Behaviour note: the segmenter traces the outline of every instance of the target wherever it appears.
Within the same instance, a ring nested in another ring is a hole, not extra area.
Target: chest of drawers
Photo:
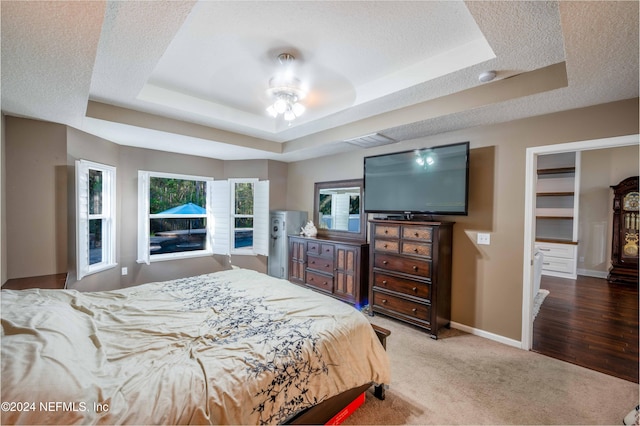
[[[368,246],[365,242],[346,240],[326,239],[317,237],[289,236],[289,281],[325,293],[341,300],[359,307],[366,305],[367,301],[368,269]]]
[[[429,332],[432,338],[437,339],[439,330],[450,324],[451,298],[452,230],[453,222],[433,222],[378,220],[370,220],[370,253],[369,292],[370,314],[379,313],[407,322],[422,328]]]

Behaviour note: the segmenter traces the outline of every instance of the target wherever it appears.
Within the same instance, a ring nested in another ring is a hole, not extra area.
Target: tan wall
[[[0,286],[4,285],[7,279],[7,268],[6,235],[6,224],[5,181],[5,137],[5,115],[0,113]]]
[[[351,153],[291,163],[288,174],[288,208],[299,210],[313,211],[313,182],[362,177],[362,157],[376,154],[465,141],[470,141],[470,177],[469,216],[448,217],[456,222],[454,229],[452,301],[452,321],[519,341],[521,334],[522,297],[523,281],[525,160],[527,147],[594,139],[638,133],[638,99],[630,100],[488,126],[460,130]],[[475,242],[477,232],[491,232],[491,246],[478,246]]]
[[[6,167],[5,199],[6,209],[7,279],[62,273],[67,271],[67,219],[66,130],[65,126],[44,122],[11,117],[6,117],[5,143]]]
[[[635,146],[583,151],[581,155],[581,169],[579,209],[578,260],[578,274],[605,277],[610,267],[611,252],[612,206],[613,192],[610,187],[617,184],[625,178],[639,175],[639,168],[640,148]]]
[[[287,210],[287,189],[288,167],[287,163],[276,161],[268,161],[268,174],[270,182],[270,210]]]
[[[281,189],[285,187],[287,165],[276,161],[258,160],[235,162],[122,146],[65,126],[7,116],[6,136],[3,140],[6,144],[7,179],[1,183],[7,187],[2,193],[6,197],[8,212],[6,221],[11,232],[7,234],[7,278],[13,278],[69,272],[69,287],[85,291],[115,289],[137,284],[211,272],[228,267],[228,257],[217,256],[158,262],[143,266],[137,263],[137,173],[142,170],[209,176],[219,179],[230,177],[272,179],[280,185],[271,191],[271,200],[281,206],[286,201]],[[75,259],[75,162],[79,158],[115,166],[117,171],[117,258],[119,267],[87,276],[81,282],[76,282]],[[266,272],[266,256],[232,256],[232,264]],[[129,275],[121,276],[121,267],[127,267]]]

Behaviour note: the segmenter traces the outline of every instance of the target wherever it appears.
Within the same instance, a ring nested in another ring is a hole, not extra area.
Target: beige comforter
[[[343,391],[370,382],[389,383],[388,359],[365,317],[351,306],[287,282],[252,271],[237,269],[183,279],[142,285],[117,291],[83,293],[71,290],[2,290],[1,380],[2,424],[81,423],[144,424],[182,424],[186,423],[237,424],[281,423],[300,411]]]

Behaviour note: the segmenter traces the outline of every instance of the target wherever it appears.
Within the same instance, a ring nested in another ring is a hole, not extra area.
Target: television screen
[[[469,142],[460,143],[367,157],[364,158],[364,211],[372,213],[432,214],[445,215],[467,215],[468,201],[468,164]]]

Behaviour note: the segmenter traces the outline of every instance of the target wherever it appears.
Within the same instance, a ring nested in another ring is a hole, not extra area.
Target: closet
[[[554,154],[539,155],[537,159],[536,206],[535,214],[536,220],[535,250],[543,254],[542,274],[565,278],[575,279],[577,275],[578,215],[580,171],[580,152],[567,152]]]

